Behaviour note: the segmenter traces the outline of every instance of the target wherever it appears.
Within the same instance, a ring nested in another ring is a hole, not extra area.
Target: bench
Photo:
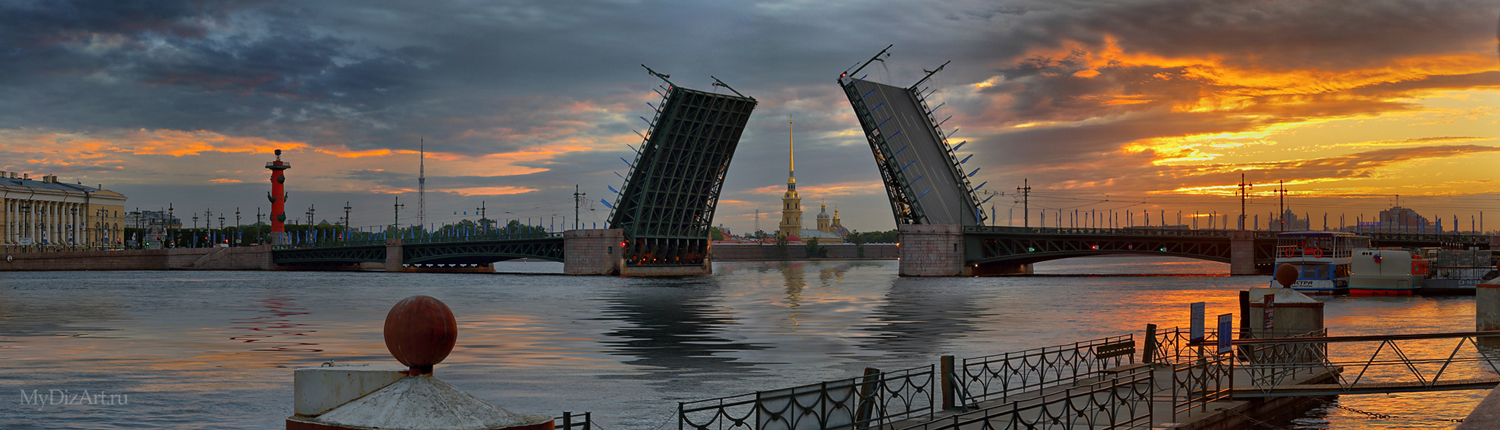
[[[1134,340],[1121,340],[1123,341],[1111,342],[1099,345],[1094,348],[1095,357],[1102,362],[1111,358],[1126,356],[1132,356],[1136,352]],[[1150,366],[1146,363],[1133,363],[1133,358],[1131,358],[1132,363],[1102,370],[1101,373],[1121,373],[1126,372]]]

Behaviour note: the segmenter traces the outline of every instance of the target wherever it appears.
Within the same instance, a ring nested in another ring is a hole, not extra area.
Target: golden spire
[[[794,178],[794,144],[792,123],[793,117],[789,114],[789,178]]]

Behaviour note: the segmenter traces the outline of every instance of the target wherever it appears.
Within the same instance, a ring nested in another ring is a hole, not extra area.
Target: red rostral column
[[[266,168],[272,171],[270,179],[272,185],[272,189],[268,196],[272,206],[270,215],[271,223],[272,240],[273,244],[283,243],[285,234],[284,223],[286,219],[285,210],[286,193],[284,191],[285,176],[283,171],[291,168],[291,164],[280,160],[281,150],[277,148],[274,152],[276,156],[276,161],[266,163]]]

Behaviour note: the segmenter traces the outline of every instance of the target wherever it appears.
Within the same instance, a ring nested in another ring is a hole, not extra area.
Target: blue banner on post
[[[1222,354],[1232,352],[1231,344],[1233,335],[1233,327],[1232,314],[1223,314],[1218,317],[1217,345],[1218,343],[1217,353]]]

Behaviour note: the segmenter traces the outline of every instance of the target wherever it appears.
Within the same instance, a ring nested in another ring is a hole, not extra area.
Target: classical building
[[[0,171],[0,242],[7,246],[28,245],[51,247],[82,246],[119,246],[123,241],[125,196],[117,192],[76,184],[61,183],[54,175],[41,176],[40,180],[29,179],[29,174]]]
[[[800,205],[801,199],[795,188],[795,178],[794,147],[791,132],[791,120],[789,116],[789,174],[786,191],[783,197],[782,219],[778,231],[778,236],[786,237],[789,243],[796,243],[803,242],[808,239],[817,238],[820,244],[837,243],[842,243],[848,231],[841,226],[837,216],[837,209],[833,218],[829,219],[826,209],[826,205],[822,205],[822,212],[818,215],[817,224],[818,229],[802,229],[802,210]]]

